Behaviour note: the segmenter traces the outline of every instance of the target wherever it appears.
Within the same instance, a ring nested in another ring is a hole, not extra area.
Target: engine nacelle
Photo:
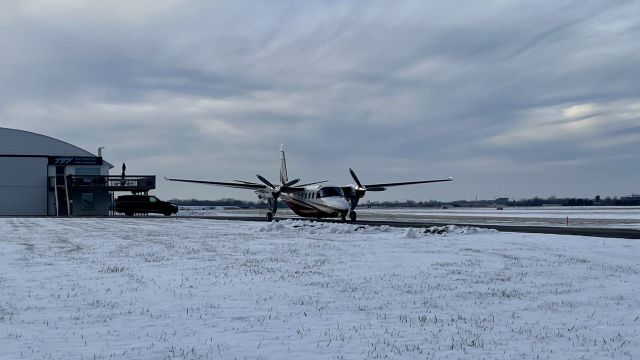
[[[256,190],[255,193],[257,195],[258,199],[263,200],[273,199],[274,197],[272,192],[270,191],[260,190]]]

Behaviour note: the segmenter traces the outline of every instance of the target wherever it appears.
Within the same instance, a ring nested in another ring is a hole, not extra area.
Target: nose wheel
[[[355,211],[353,210],[351,210],[349,215],[351,222],[356,222],[357,216]]]

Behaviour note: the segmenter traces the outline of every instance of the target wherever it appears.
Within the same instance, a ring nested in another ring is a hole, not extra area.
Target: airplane
[[[452,177],[443,179],[371,184],[362,184],[351,167],[349,171],[355,183],[344,186],[326,185],[327,181],[321,181],[298,185],[300,179],[288,180],[286,161],[283,144],[280,148],[280,185],[275,185],[259,174],[256,175],[261,183],[238,180],[232,180],[235,182],[227,182],[181,179],[164,177],[168,181],[193,183],[253,190],[260,200],[266,200],[268,208],[266,220],[272,222],[277,211],[277,202],[280,197],[294,213],[301,217],[318,218],[338,218],[344,223],[348,214],[351,221],[355,222],[357,218],[356,208],[360,199],[364,197],[367,191],[384,191],[389,187],[429,183],[452,181]]]

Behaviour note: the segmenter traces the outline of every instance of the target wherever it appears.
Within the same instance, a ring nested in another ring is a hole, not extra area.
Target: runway
[[[502,232],[525,233],[536,233],[566,235],[573,235],[610,238],[640,239],[640,230],[628,228],[594,227],[554,226],[514,225],[508,225],[462,222],[401,221],[397,220],[357,220],[355,224],[374,226],[385,226],[407,228],[425,228],[435,226],[445,226],[449,225],[464,226],[492,229]],[[203,215],[192,215],[188,216],[178,216],[182,218],[192,218],[222,220],[247,221],[265,221],[264,217],[252,216]],[[340,223],[340,220],[328,219],[308,219],[297,217],[278,217],[277,220],[299,220]]]

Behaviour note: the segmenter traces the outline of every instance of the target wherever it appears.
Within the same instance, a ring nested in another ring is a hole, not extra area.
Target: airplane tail
[[[280,150],[280,158],[281,162],[280,175],[280,180],[282,185],[288,183],[288,179],[286,163],[284,148],[282,144],[281,143]]]

